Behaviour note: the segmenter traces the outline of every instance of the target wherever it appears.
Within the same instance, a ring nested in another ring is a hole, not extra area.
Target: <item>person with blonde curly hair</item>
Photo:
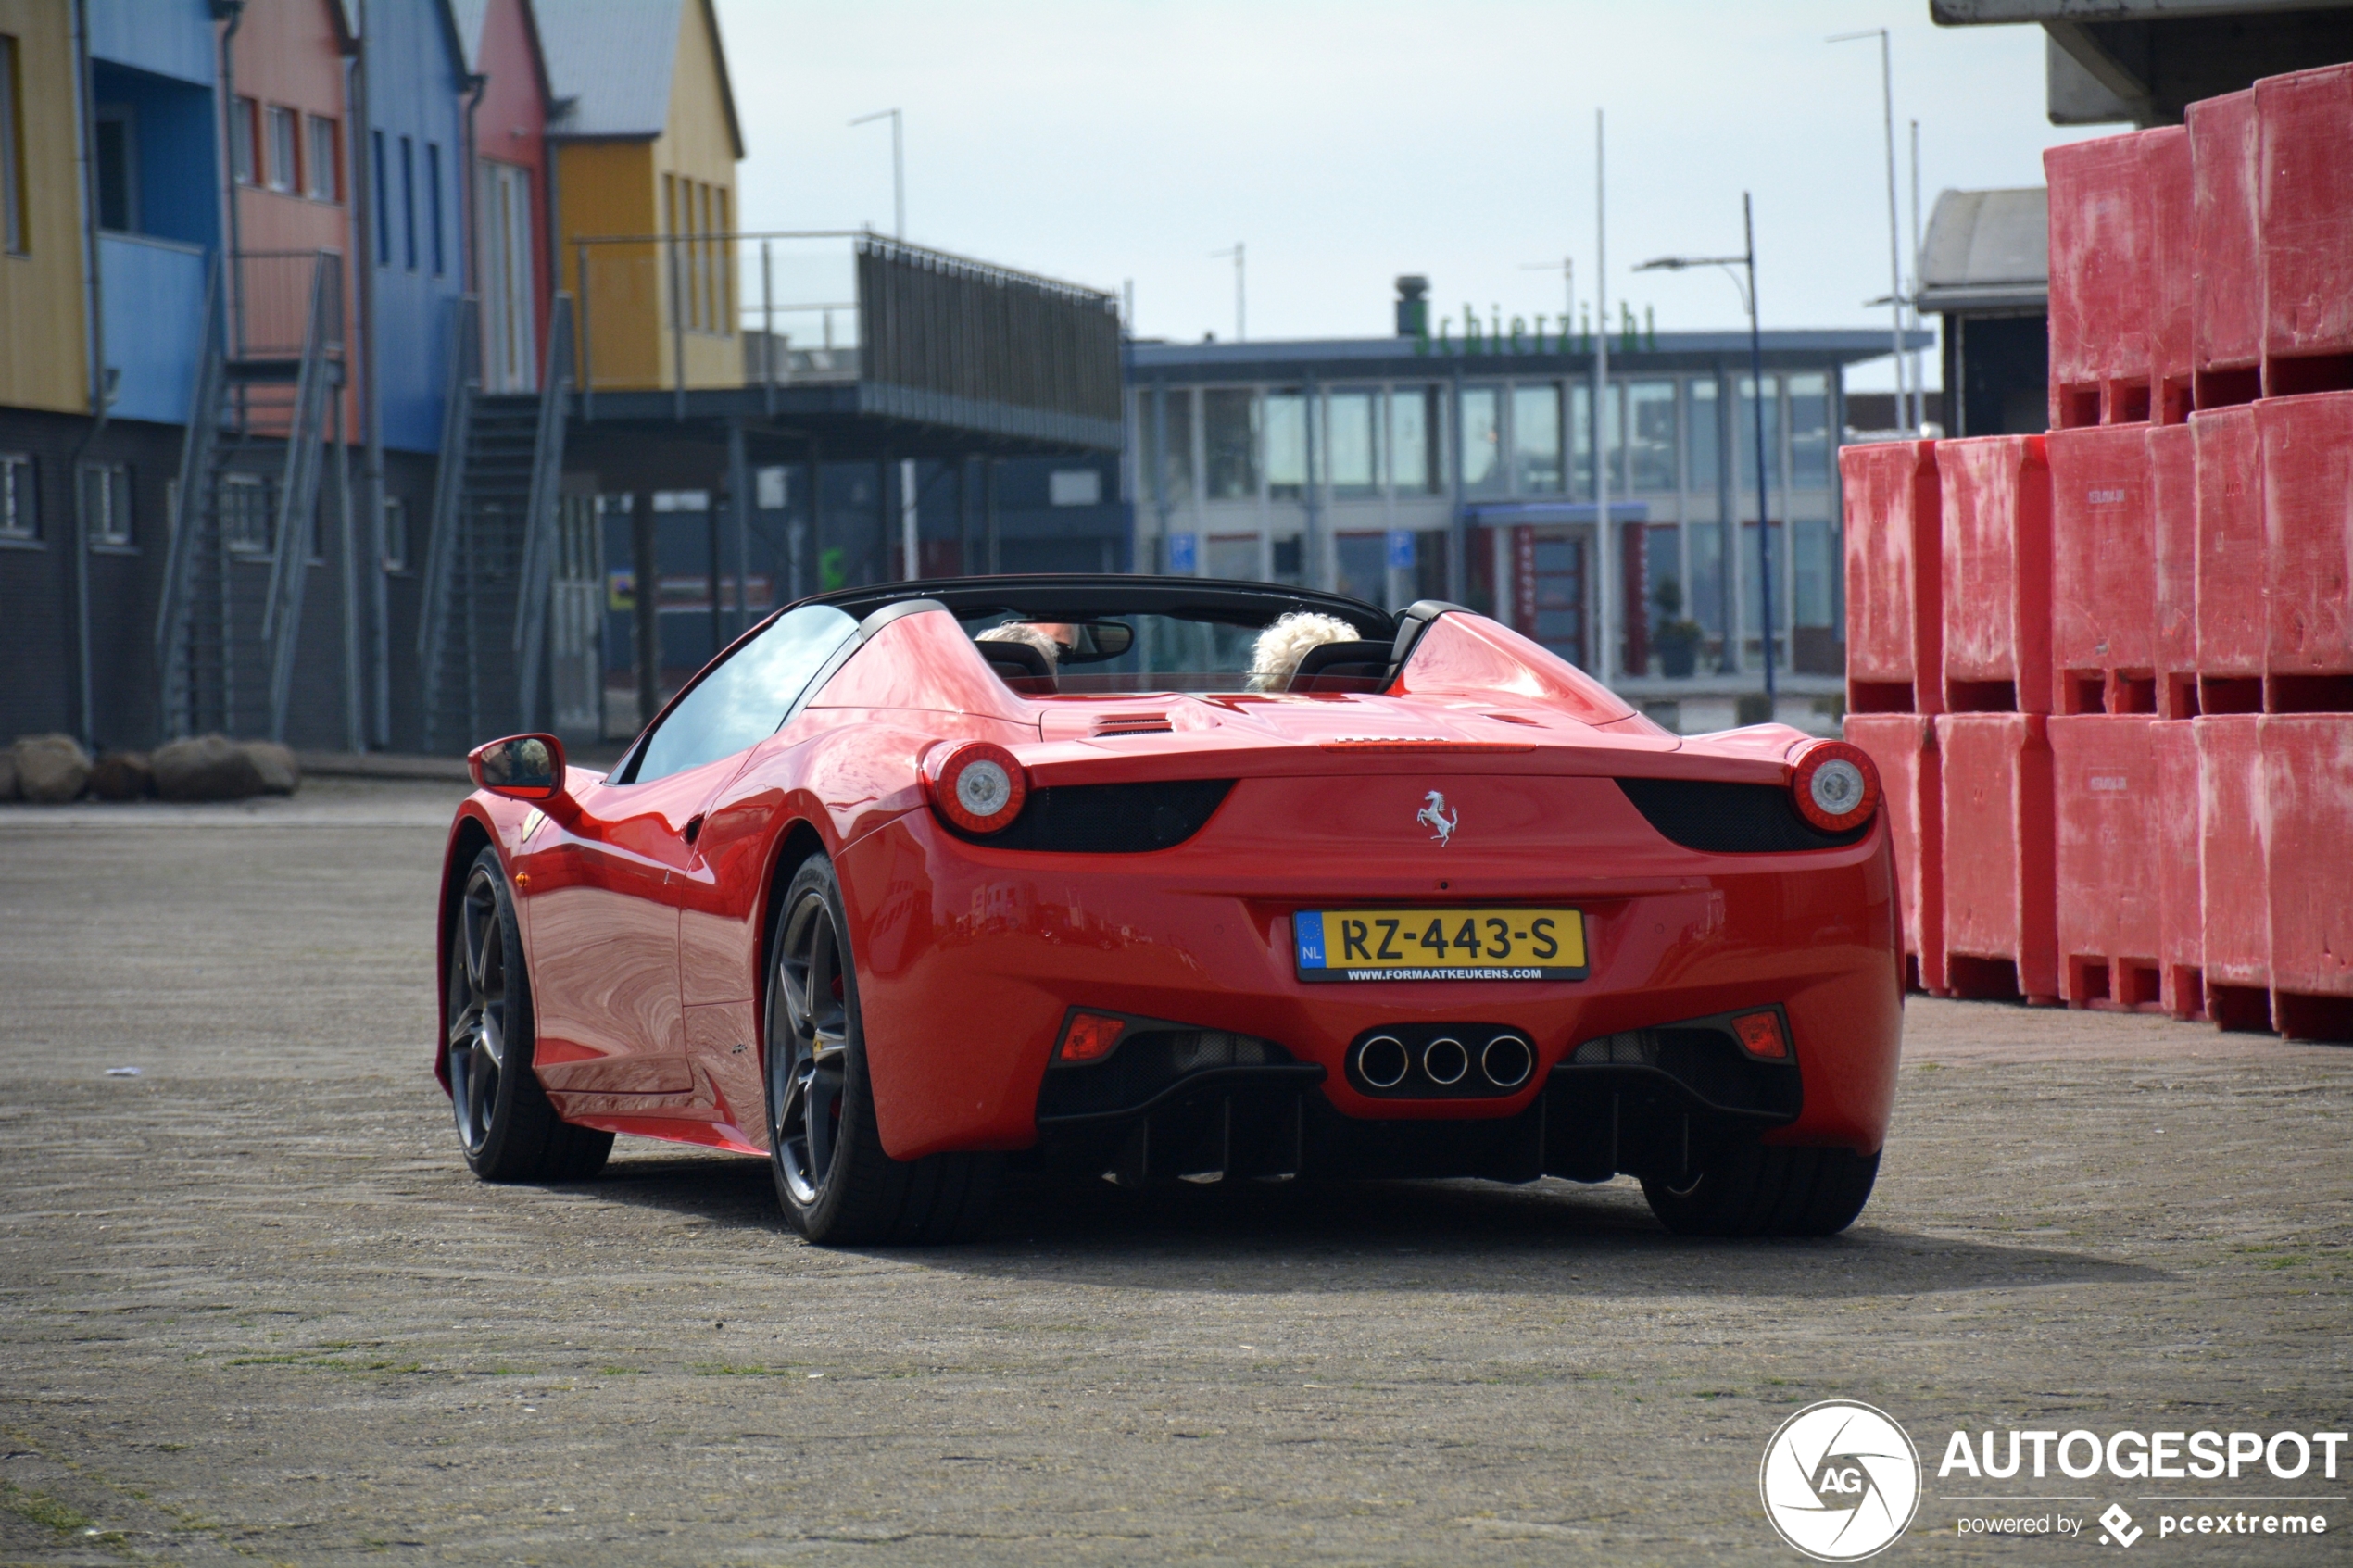
[[[1330,615],[1295,610],[1280,617],[1260,633],[1254,645],[1249,680],[1250,690],[1264,692],[1286,690],[1306,654],[1317,646],[1356,640],[1359,634],[1353,626]]]

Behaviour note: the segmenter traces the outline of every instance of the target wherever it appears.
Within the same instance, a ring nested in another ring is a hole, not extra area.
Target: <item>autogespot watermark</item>
[[[2339,1432],[2024,1428],[1951,1433],[1934,1476],[1939,1491],[1930,1499],[1918,1450],[1901,1425],[1884,1412],[1856,1401],[1834,1399],[1807,1406],[1783,1423],[1767,1445],[1758,1482],[1768,1517],[1787,1544],[1818,1562],[1854,1562],[1876,1555],[1906,1533],[1927,1500],[1959,1537],[2050,1537],[2127,1549],[2188,1537],[2310,1537],[2328,1535],[2347,1499],[2336,1484],[2353,1434]],[[2122,1499],[2056,1487],[2104,1479],[2149,1486]]]

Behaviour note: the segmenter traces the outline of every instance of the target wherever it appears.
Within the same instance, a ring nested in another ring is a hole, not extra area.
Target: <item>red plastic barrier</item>
[[[2193,245],[2193,332],[2197,408],[2218,408],[2252,400],[2260,392],[2260,363],[2263,342],[2262,254],[2259,244],[2259,145],[2255,98],[2251,89],[2190,104],[2185,116],[2192,149],[2194,197]]]
[[[2048,713],[2052,706],[2050,562],[2050,478],[2044,435],[2010,435],[1940,442],[1937,458],[1942,494],[1942,593],[1944,708],[1947,711],[2011,711]]]
[[[1850,714],[1843,722],[1843,737],[1870,755],[1881,774],[1894,851],[1905,947],[1915,987],[1940,995],[1948,993],[1943,932],[1944,908],[1941,767],[1932,718],[1910,714]]]
[[[2268,716],[2261,722],[2261,757],[2265,799],[2271,970],[2273,1025],[2286,1038],[2353,1040],[2353,713]]]
[[[1941,496],[1934,441],[1883,443],[1843,447],[1840,452],[1846,551],[1848,712],[1935,712],[1941,709],[1942,623],[1940,608]]]
[[[2181,1020],[2205,1018],[2202,887],[2200,873],[2200,807],[2198,753],[2193,724],[2161,720],[2152,726],[2150,740],[2156,798],[2153,847],[2158,875],[2160,997],[2166,1013]]]
[[[2038,1006],[2058,1001],[2052,761],[2045,715],[2020,713],[1948,713],[1934,720],[1943,773],[1944,935],[1948,983],[1957,996],[1985,997],[2021,996]]]
[[[2251,699],[2220,700],[2217,681],[2260,681],[2269,631],[2263,596],[2265,555],[2260,446],[2253,408],[2238,407],[2196,413],[2190,421],[2196,451],[2197,560],[2196,573],[2198,671],[2201,678],[2201,711],[2213,712],[2225,706],[2250,712],[2260,709],[2259,684]]]
[[[2141,716],[2055,716],[2047,722],[2054,784],[2057,921],[2060,993],[2070,1007],[2153,1011],[2160,1010],[2160,919],[2156,814],[2158,799],[2152,734],[2159,721]]]
[[[2146,434],[2150,478],[2150,501],[2155,564],[2153,655],[2158,675],[2158,712],[2167,719],[2193,718],[2197,711],[2196,587],[2197,550],[2195,435],[2186,424],[2151,428]]]
[[[2048,189],[2050,424],[2057,430],[2148,418],[2152,286],[2156,275],[2154,208],[2144,168],[2145,151],[2139,132],[2083,141],[2048,149],[2044,156]]]
[[[2208,1011],[2224,1029],[2268,1029],[2271,938],[2265,842],[2259,714],[2201,718],[2192,721],[2198,758],[2203,968]]]
[[[2155,540],[2146,425],[2132,425],[2052,432],[2046,439],[2051,489],[2052,614],[2051,650],[2057,683],[2056,709],[2062,713],[2154,713],[2157,709],[2155,639]]]
[[[2265,340],[2264,392],[2270,397],[2353,386],[2353,65],[2339,65],[2260,80],[2253,89],[2258,114]]]
[[[2149,343],[2152,392],[2151,419],[2173,426],[2184,421],[2193,405],[2195,186],[2190,136],[2186,129],[2175,125],[2142,132],[2143,173],[2151,201],[2153,243],[2151,261]]]
[[[2353,709],[2353,391],[2263,400],[2253,407],[2261,449],[2268,629],[2266,668],[2273,690],[2271,709]]]

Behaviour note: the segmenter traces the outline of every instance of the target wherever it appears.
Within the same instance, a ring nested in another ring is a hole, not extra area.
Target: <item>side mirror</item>
[[[566,764],[563,744],[553,734],[535,734],[497,739],[472,750],[467,759],[475,785],[502,797],[532,801],[547,801],[562,794]]]

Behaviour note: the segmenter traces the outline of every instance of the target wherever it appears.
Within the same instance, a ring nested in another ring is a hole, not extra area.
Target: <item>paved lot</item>
[[[2353,1055],[2146,1020],[1914,1001],[1897,1121],[1877,1199],[1846,1237],[1801,1245],[1682,1243],[1652,1223],[1633,1185],[1423,1186],[1013,1201],[986,1243],[957,1250],[853,1253],[811,1249],[778,1228],[763,1165],[624,1140],[606,1178],[579,1188],[485,1188],[466,1176],[427,1064],[431,883],[452,790],[321,779],[296,799],[251,808],[0,808],[0,999],[7,1010],[0,1137],[0,1562],[1796,1562],[1765,1525],[1755,1481],[1765,1437],[1801,1403],[1835,1395],[1872,1400],[1906,1423],[1933,1465],[1954,1426],[2346,1428]],[[2315,1543],[2142,1543],[2170,1560],[2344,1562],[2353,1483],[2307,1480],[2335,1528]],[[1887,1560],[2022,1560],[2100,1549],[2052,1541],[1962,1542],[1934,1479],[1912,1537]]]

